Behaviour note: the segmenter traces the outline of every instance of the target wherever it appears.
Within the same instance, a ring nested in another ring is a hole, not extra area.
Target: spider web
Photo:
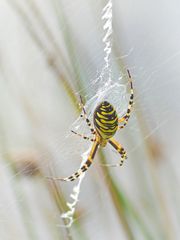
[[[93,81],[93,86],[98,84],[98,88],[96,87],[96,93],[86,104],[87,109],[91,109],[91,113],[88,117],[92,120],[92,116],[97,104],[105,100],[109,101],[115,106],[117,106],[117,111],[119,114],[119,110],[117,100],[119,97],[119,93],[121,92],[123,98],[125,90],[124,85],[120,84],[121,77],[119,77],[119,81],[113,82],[112,76],[113,77],[111,64],[110,59],[112,51],[112,31],[113,33],[112,24],[112,0],[109,0],[105,6],[102,11],[102,20],[104,23],[103,27],[105,34],[102,40],[105,46],[104,49],[104,65],[98,77]],[[78,202],[81,186],[82,181],[85,176],[84,172],[79,178],[78,184],[73,188],[73,193],[70,195],[73,202],[67,202],[67,206],[69,207],[69,211],[68,211],[61,216],[62,217],[69,220],[69,223],[65,227],[71,227],[73,222],[73,217],[75,210],[76,205]],[[86,161],[92,146],[90,146],[89,150],[85,152],[82,156],[83,159],[80,166],[81,168]],[[81,124],[78,123],[80,119],[76,119],[78,120],[73,124],[75,126],[72,128],[78,131],[80,127],[81,129]]]

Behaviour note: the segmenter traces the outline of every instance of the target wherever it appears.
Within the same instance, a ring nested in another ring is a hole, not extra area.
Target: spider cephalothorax
[[[129,103],[126,114],[122,117],[118,118],[116,110],[114,108],[109,102],[105,101],[101,102],[96,108],[93,115],[93,119],[94,127],[92,125],[90,121],[87,116],[85,108],[81,97],[82,112],[81,117],[84,117],[88,126],[89,126],[91,133],[94,137],[88,137],[78,133],[71,131],[75,134],[93,142],[93,144],[87,160],[79,170],[72,175],[68,177],[64,178],[52,178],[55,180],[69,181],[73,181],[76,179],[84,172],[89,168],[92,163],[99,146],[104,147],[105,147],[107,143],[111,144],[119,153],[121,155],[121,159],[119,164],[121,167],[124,161],[127,157],[127,155],[124,149],[121,144],[116,141],[113,137],[118,129],[122,129],[127,125],[130,115],[131,109],[133,105],[133,98],[134,98],[132,81],[131,76],[129,70],[127,70],[128,75],[131,89],[131,91]]]

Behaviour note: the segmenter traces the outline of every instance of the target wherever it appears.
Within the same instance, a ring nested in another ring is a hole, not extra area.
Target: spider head
[[[104,139],[101,137],[99,142],[101,147],[105,147],[107,144],[108,140]]]

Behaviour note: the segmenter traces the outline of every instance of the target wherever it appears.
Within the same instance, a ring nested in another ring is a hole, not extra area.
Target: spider
[[[129,70],[127,70],[128,77],[129,79],[131,92],[130,94],[130,98],[126,114],[122,117],[118,119],[117,113],[115,109],[109,102],[105,101],[101,102],[96,108],[93,115],[93,119],[94,127],[93,126],[88,118],[81,96],[80,97],[81,104],[82,108],[82,113],[80,116],[85,118],[87,124],[90,129],[93,138],[88,137],[73,131],[72,132],[77,135],[85,139],[93,142],[93,144],[87,160],[79,170],[70,176],[63,178],[53,178],[56,180],[69,181],[73,181],[77,179],[84,172],[88,170],[92,163],[99,146],[104,147],[108,144],[112,145],[121,156],[121,160],[119,165],[122,166],[125,159],[127,159],[127,155],[126,152],[120,143],[117,142],[113,137],[117,131],[117,130],[122,129],[126,126],[130,117],[131,109],[133,105],[134,94],[133,89],[132,79]]]

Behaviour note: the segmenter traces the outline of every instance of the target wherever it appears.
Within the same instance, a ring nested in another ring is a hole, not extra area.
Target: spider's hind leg
[[[80,134],[72,130],[71,131],[71,132],[78,136],[82,137],[83,139],[92,141],[93,142],[96,140],[90,137],[88,137],[82,134]]]
[[[83,115],[85,119],[88,126],[89,127],[92,134],[95,134],[96,132],[91,123],[87,116],[87,115],[84,105],[81,95],[80,96],[80,102],[83,112],[84,113],[79,116],[83,117]]]
[[[127,124],[130,117],[131,112],[134,102],[134,93],[132,81],[132,76],[131,78],[130,72],[128,69],[127,71],[130,84],[130,97],[128,106],[126,114],[121,118],[117,120],[119,121],[117,122],[122,123],[123,121],[123,125],[122,125],[117,128],[122,129],[127,125]]]

